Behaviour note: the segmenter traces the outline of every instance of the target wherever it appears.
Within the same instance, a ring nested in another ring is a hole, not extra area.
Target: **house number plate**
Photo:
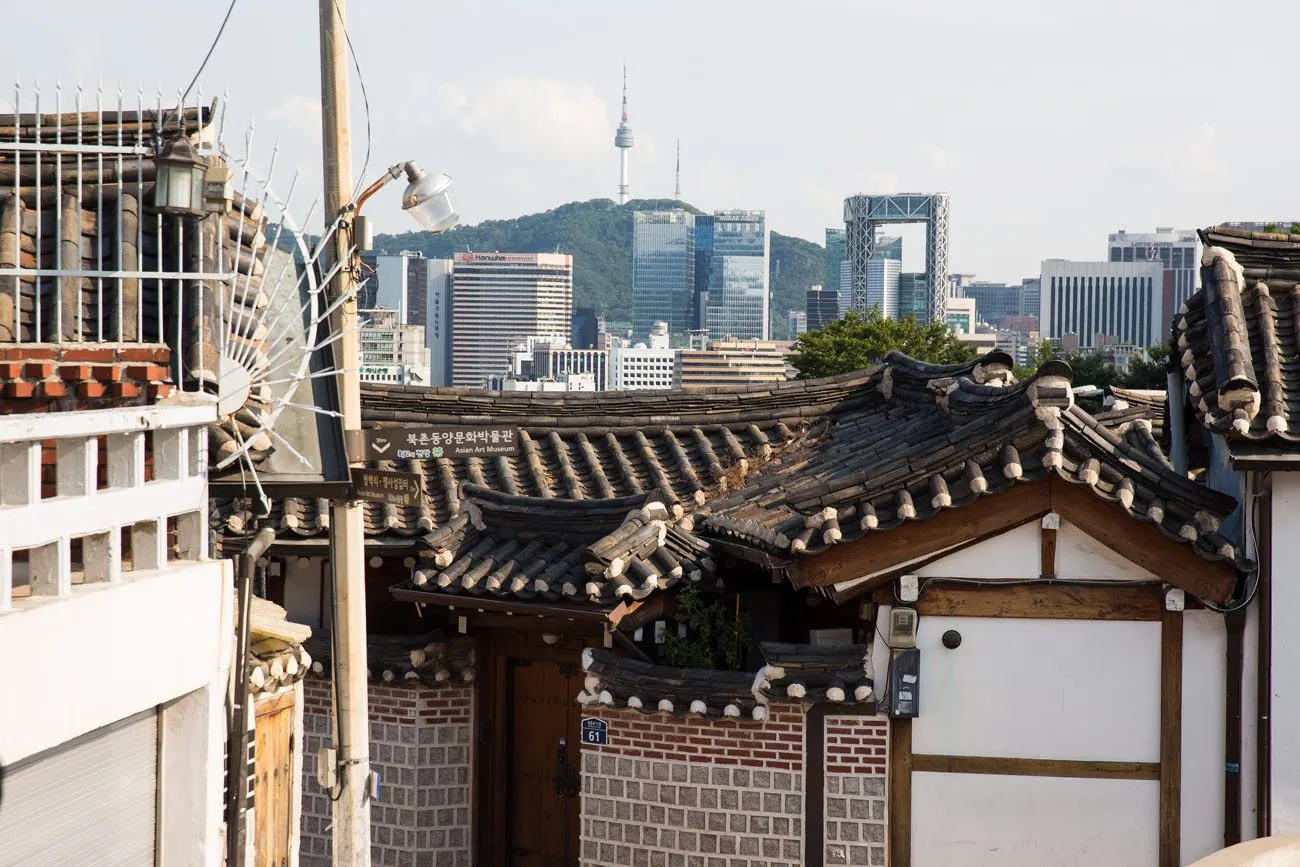
[[[582,743],[592,745],[608,745],[608,725],[606,721],[596,718],[585,718],[581,722]]]

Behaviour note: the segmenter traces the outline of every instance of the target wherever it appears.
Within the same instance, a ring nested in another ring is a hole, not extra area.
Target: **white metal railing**
[[[75,413],[40,413],[0,417],[0,613],[12,609],[15,598],[69,596],[75,583],[121,582],[124,569],[124,538],[129,547],[131,571],[163,569],[169,560],[201,560],[207,558],[207,426],[216,420],[215,404],[93,410]],[[43,455],[55,452],[53,496],[42,496]]]

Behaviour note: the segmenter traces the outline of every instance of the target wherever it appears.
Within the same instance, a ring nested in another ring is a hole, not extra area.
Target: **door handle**
[[[579,769],[569,764],[566,757],[567,739],[564,735],[558,738],[557,755],[557,765],[554,780],[555,792],[561,796],[571,796],[579,794],[581,789],[581,778]]]

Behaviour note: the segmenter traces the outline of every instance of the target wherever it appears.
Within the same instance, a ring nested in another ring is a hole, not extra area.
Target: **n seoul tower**
[[[625,63],[623,71],[623,92],[621,121],[617,128],[614,144],[620,151],[620,182],[618,188],[618,202],[621,206],[629,201],[629,150],[633,147],[634,139],[628,120],[627,77]]]

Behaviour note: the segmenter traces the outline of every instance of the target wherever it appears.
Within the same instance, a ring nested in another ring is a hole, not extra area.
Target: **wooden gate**
[[[255,712],[255,779],[253,791],[253,803],[255,810],[255,833],[256,867],[289,867],[292,809],[295,694],[292,690],[257,704]]]
[[[580,687],[578,664],[540,659],[512,658],[507,663],[511,709],[507,782],[509,833],[508,863],[517,867],[575,867],[578,863],[580,795],[580,709],[575,699]]]

